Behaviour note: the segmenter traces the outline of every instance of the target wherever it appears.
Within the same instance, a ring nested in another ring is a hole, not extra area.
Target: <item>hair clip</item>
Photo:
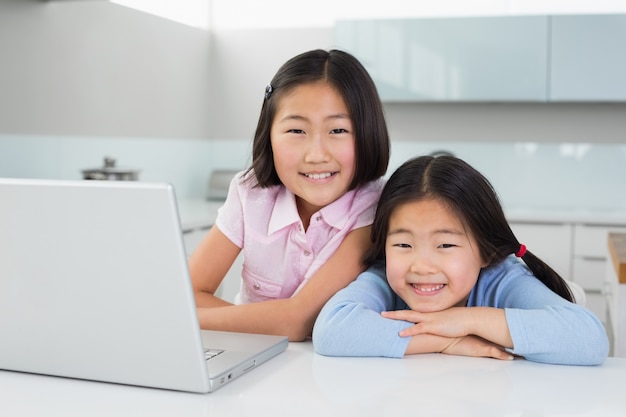
[[[268,84],[265,89],[265,98],[266,100],[269,99],[273,91],[273,86],[272,88],[271,84]]]

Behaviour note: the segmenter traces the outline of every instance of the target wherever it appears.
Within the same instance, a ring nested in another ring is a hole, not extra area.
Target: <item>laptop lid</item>
[[[0,179],[0,354],[0,369],[194,392],[209,392],[230,381],[284,350],[288,344],[285,337],[200,331],[198,323],[173,187],[168,184],[127,182]],[[205,361],[202,339],[225,351],[215,358]]]

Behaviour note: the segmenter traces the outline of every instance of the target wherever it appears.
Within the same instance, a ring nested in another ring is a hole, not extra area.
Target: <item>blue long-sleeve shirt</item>
[[[532,361],[559,364],[582,365],[600,365],[608,355],[609,345],[605,329],[599,319],[588,309],[567,301],[550,290],[532,274],[525,265],[512,256],[498,265],[482,270],[475,286],[470,294],[467,306],[486,306],[504,309],[507,323],[514,346],[510,351]],[[313,333],[314,348],[319,354],[331,356],[378,356],[400,358],[405,354],[410,338],[398,336],[399,332],[415,323],[384,318],[379,314],[383,311],[410,309],[393,291],[386,281],[384,266],[380,265],[370,268],[344,289],[335,294],[327,303],[318,316]]]

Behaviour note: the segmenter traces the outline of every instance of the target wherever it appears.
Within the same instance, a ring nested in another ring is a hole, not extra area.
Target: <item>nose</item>
[[[410,268],[412,273],[419,275],[430,275],[436,273],[437,269],[434,261],[432,256],[422,250],[415,250],[412,257],[411,264]]]
[[[329,154],[328,143],[327,145],[324,135],[317,133],[310,136],[308,140],[307,147],[305,155],[305,162],[311,163],[315,163],[326,162],[330,159]]]

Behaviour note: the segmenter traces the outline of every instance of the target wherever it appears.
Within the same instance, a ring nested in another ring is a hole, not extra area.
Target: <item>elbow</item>
[[[316,326],[313,331],[312,338],[313,346],[315,352],[321,355],[328,356],[338,356],[338,352],[333,349],[333,338],[329,334],[328,329],[322,329]]]
[[[282,327],[283,335],[287,336],[290,342],[302,342],[310,339],[312,334],[314,322],[315,322],[316,314],[309,314],[294,303],[295,308],[289,310],[285,312],[285,320]]]
[[[336,312],[329,309],[321,312],[313,327],[312,338],[313,346],[316,353],[326,356],[346,356],[346,352],[341,350],[344,348],[350,345],[346,337],[349,332],[344,331],[343,322],[336,317]]]
[[[310,327],[303,328],[305,327],[300,326],[300,328],[292,329],[292,330],[288,332],[287,336],[290,342],[302,342],[308,340],[311,336],[311,331]]]

